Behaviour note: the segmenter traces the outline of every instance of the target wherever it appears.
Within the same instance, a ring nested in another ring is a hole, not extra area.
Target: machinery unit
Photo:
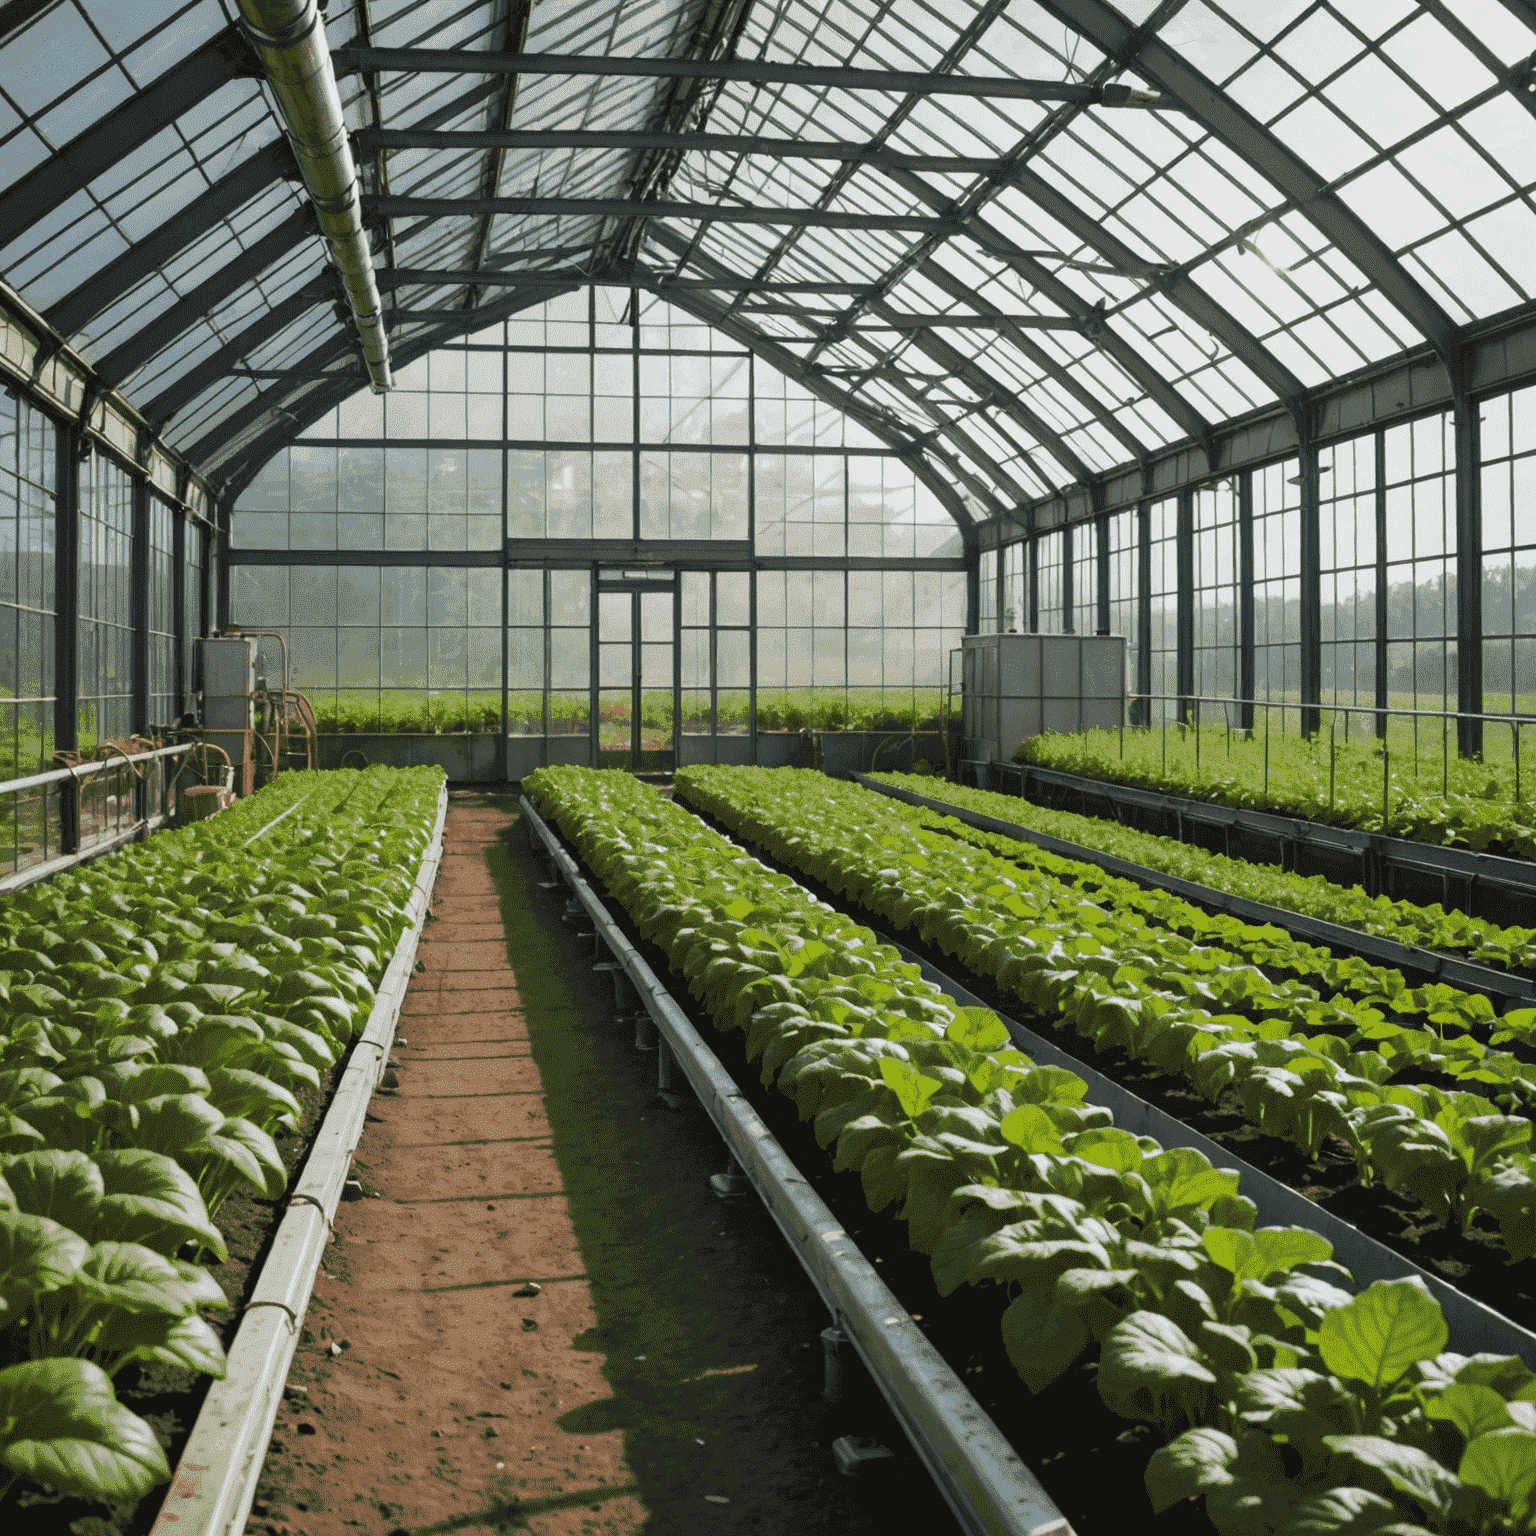
[[[257,641],[245,636],[223,636],[201,640],[202,653],[203,699],[202,737],[209,744],[223,749],[233,766],[236,793],[242,797],[251,793],[255,786],[256,758],[254,704],[256,681]]]
[[[1109,635],[976,634],[962,638],[963,759],[974,762],[1011,761],[1021,741],[1045,731],[1064,732],[1121,726],[1126,706],[1126,639]]]

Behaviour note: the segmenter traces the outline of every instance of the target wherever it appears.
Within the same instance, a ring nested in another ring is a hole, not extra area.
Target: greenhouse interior
[[[1536,0],[0,0],[0,1525],[16,1536],[367,1536],[954,1532],[961,1536],[1519,1536],[1536,1518]]]

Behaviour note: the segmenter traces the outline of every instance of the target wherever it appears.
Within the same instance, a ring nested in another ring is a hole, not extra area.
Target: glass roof
[[[454,68],[415,69],[397,58],[338,67],[341,101],[354,134],[376,267],[397,363],[591,279],[666,291],[669,301],[763,355],[945,484],[963,486],[983,516],[1051,495],[1426,343],[1446,357],[1469,326],[1536,300],[1536,102],[1528,87],[1536,11],[1526,0],[898,0],[565,0],[528,7],[470,0],[331,0],[325,26],[333,49],[456,50]],[[213,482],[237,482],[271,450],[360,386],[362,360],[265,84],[255,78],[232,0],[39,0],[6,8],[0,67],[0,275]],[[474,55],[488,50],[649,60],[736,60],[753,79],[476,70]],[[1163,94],[1156,110],[956,89],[966,77],[1094,88],[1117,84]],[[923,79],[861,88],[775,66],[908,72]],[[440,136],[425,145],[378,143],[391,129]],[[403,214],[370,206],[384,197],[433,200]],[[663,206],[649,218],[613,211],[615,201]]]

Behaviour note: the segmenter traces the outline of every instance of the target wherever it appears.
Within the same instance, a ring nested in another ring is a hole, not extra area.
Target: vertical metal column
[[[1243,471],[1238,478],[1239,573],[1238,578],[1239,628],[1239,695],[1243,702],[1238,709],[1240,729],[1250,733],[1254,724],[1253,701],[1256,685],[1255,628],[1255,575],[1253,533],[1253,479],[1251,471]]]
[[[1305,429],[1299,432],[1298,452],[1300,475],[1300,656],[1301,734],[1309,740],[1320,729],[1321,651],[1320,510],[1319,460],[1308,409],[1303,411],[1297,422],[1305,421]]]
[[[1151,691],[1151,622],[1150,599],[1151,570],[1150,497],[1152,478],[1150,470],[1143,470],[1143,499],[1138,502],[1136,512],[1137,588],[1135,620],[1136,626],[1137,660],[1134,690],[1144,698],[1137,706],[1134,724],[1146,727],[1151,725],[1151,705],[1144,700]]]
[[[1073,525],[1065,520],[1061,530],[1061,569],[1060,592],[1062,633],[1075,634],[1075,601],[1073,567],[1073,554],[1074,550]]]
[[[1096,518],[1094,524],[1096,575],[1096,613],[1095,632],[1099,635],[1110,635],[1112,626],[1111,595],[1112,560],[1110,542],[1110,519],[1108,514],[1101,512]]]
[[[74,426],[59,426],[56,437],[57,463],[55,598],[55,713],[54,746],[58,752],[74,752],[78,747],[79,654],[78,631],[81,472],[82,466],[79,449],[83,434]],[[72,778],[59,785],[60,851],[66,854],[78,851],[80,839],[79,803],[76,783]]]
[[[974,634],[979,632],[980,616],[980,580],[981,550],[973,530],[972,536],[964,542],[963,553],[966,564],[966,606],[964,624],[965,633]]]
[[[218,515],[218,526],[210,538],[210,554],[216,578],[216,627],[221,630],[226,629],[230,622],[230,563],[228,559],[228,545],[231,510],[227,505]]]
[[[1463,714],[1479,716],[1484,710],[1482,666],[1482,564],[1480,423],[1477,408],[1464,384],[1453,391],[1453,415],[1455,458],[1455,509],[1457,593],[1457,709]],[[1458,750],[1462,757],[1481,758],[1484,732],[1481,718],[1458,720]]]
[[[187,518],[184,510],[173,511],[172,521],[173,617],[172,628],[175,636],[172,686],[178,715],[185,713],[189,707],[190,682],[187,661],[190,646],[186,593],[188,553]]]
[[[1194,576],[1193,491],[1186,488],[1178,494],[1177,505],[1175,551],[1176,575],[1176,691],[1178,695],[1177,716],[1182,724],[1190,721],[1190,700],[1195,691],[1194,674]]]
[[[1040,535],[1033,527],[1023,547],[1023,580],[1025,589],[1023,597],[1025,627],[1029,633],[1039,633],[1038,576],[1038,546]]]
[[[132,495],[131,514],[130,591],[132,633],[130,696],[130,731],[141,735],[148,729],[149,611],[149,497],[147,483],[143,476],[136,474],[131,476]]]
[[[1374,434],[1375,506],[1375,639],[1373,649],[1375,660],[1374,704],[1379,712],[1387,708],[1389,683],[1387,561],[1387,511],[1385,430],[1378,428]],[[1387,733],[1387,716],[1380,712],[1374,719],[1376,735],[1384,740]]]

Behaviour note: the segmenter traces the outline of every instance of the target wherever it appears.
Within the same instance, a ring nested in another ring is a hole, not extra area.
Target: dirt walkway
[[[252,1530],[320,1536],[348,1533],[636,1533],[750,1532],[858,1536],[890,1524],[892,1488],[850,1484],[831,1470],[821,1401],[817,1336],[826,1318],[756,1201],[717,1202],[704,1179],[719,1163],[718,1143],[702,1112],[662,1109],[641,1059],[609,1017],[608,990],[542,890],[508,801],[455,794],[432,911],[399,1029],[400,1090],[376,1098],[354,1168],[368,1194],[341,1207],[253,1511]],[[949,1528],[939,1511],[921,1510],[930,1532]]]

